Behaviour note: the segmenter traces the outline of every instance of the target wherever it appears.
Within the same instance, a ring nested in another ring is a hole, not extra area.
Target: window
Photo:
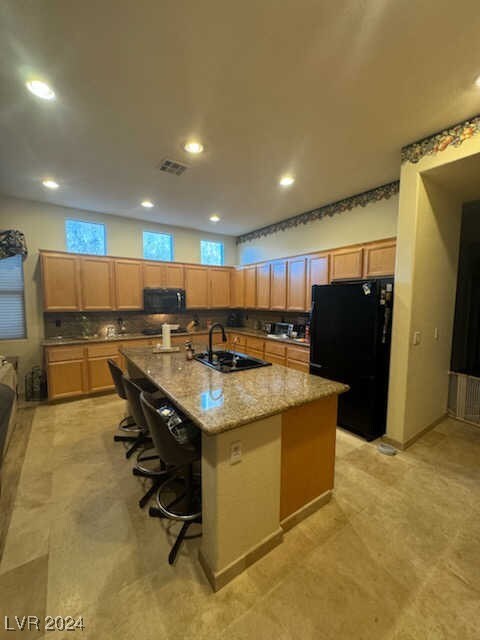
[[[105,226],[100,223],[87,222],[79,220],[66,219],[66,244],[68,252],[102,255],[106,255],[106,241]]]
[[[143,257],[146,259],[168,261],[173,261],[173,236],[170,234],[146,231],[143,231]]]
[[[24,299],[24,285],[22,255],[16,255],[11,257],[0,260],[0,339],[21,339],[26,337],[25,326]]]
[[[208,265],[224,265],[224,247],[223,243],[210,241],[201,240],[201,263]]]

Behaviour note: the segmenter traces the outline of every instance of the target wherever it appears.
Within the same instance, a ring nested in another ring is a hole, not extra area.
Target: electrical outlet
[[[242,457],[242,446],[240,441],[239,441],[232,443],[230,449],[230,464],[232,465],[237,463],[241,461]]]
[[[435,340],[439,340],[439,331],[437,327],[435,327],[434,332],[434,338]]]
[[[416,346],[420,344],[421,342],[421,332],[419,331],[415,331],[413,335],[413,345]]]

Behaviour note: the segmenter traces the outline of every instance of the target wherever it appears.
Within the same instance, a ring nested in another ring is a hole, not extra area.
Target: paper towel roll
[[[170,325],[166,323],[165,322],[162,326],[162,346],[168,348],[172,347],[171,346],[171,332]]]

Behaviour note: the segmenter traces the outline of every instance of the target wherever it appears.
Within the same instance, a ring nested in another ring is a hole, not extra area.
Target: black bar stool
[[[193,470],[193,465],[201,459],[201,442],[199,430],[194,426],[192,422],[186,419],[176,410],[173,419],[170,411],[171,405],[166,407],[162,399],[156,398],[147,392],[142,392],[140,399],[146,421],[158,454],[164,463],[172,470],[169,476],[158,488],[156,498],[156,507],[150,507],[149,514],[154,517],[159,517],[184,522],[168,557],[169,564],[173,564],[189,528],[194,523],[201,523],[201,484],[195,481]],[[162,500],[166,495],[172,493],[175,483],[183,485],[183,492],[167,504]],[[182,510],[172,511],[173,507],[181,504],[185,505]]]
[[[114,441],[133,442],[136,440],[138,434],[139,428],[135,423],[131,415],[127,415],[119,423],[118,428],[130,434],[131,435],[122,435],[118,434],[114,435]],[[114,384],[117,395],[123,400],[127,400],[122,378],[123,378],[123,373],[121,369],[113,359],[108,359],[107,361],[112,379]],[[130,411],[130,407],[128,407],[128,411]]]

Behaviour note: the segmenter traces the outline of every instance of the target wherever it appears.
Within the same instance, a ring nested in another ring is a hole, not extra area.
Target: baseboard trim
[[[388,444],[390,444],[400,450],[405,450],[409,447],[424,435],[430,431],[434,428],[446,418],[448,417],[448,413],[446,412],[426,427],[410,438],[403,443],[392,438],[386,435],[382,436],[382,440]]]
[[[279,529],[263,540],[257,545],[221,570],[217,572],[213,571],[210,566],[208,561],[200,549],[198,553],[198,558],[204,572],[212,588],[215,592],[219,590],[250,566],[281,543],[283,539],[283,528]]]
[[[285,518],[280,523],[280,525],[284,531],[288,531],[305,519],[324,505],[330,501],[332,494],[332,490],[327,490],[327,491],[306,504],[296,511]]]

